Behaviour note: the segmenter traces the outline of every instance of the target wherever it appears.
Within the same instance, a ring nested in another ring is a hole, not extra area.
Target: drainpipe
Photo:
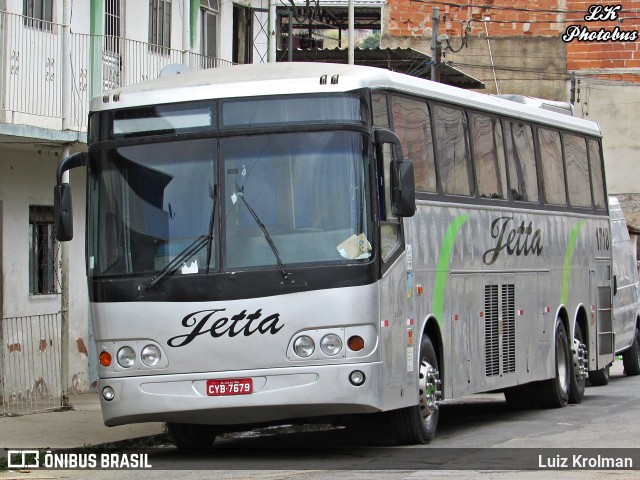
[[[349,0],[348,3],[348,63],[353,65],[355,60],[354,47],[355,38],[354,31],[355,23],[354,16],[355,18],[354,5],[354,0]]]
[[[72,118],[72,97],[73,93],[72,88],[73,81],[72,77],[71,56],[71,33],[70,26],[72,7],[72,0],[63,0],[63,29],[62,52],[62,77],[61,81],[62,101],[62,130],[69,130]]]
[[[183,0],[182,31],[182,61],[181,59],[183,65],[191,67],[189,60],[190,54],[189,56],[191,45],[191,0]]]
[[[61,407],[69,407],[69,357],[70,333],[69,310],[69,242],[60,242],[61,254],[61,330],[60,334],[61,348],[61,353],[60,357],[61,361],[60,369],[61,387]],[[62,159],[66,158],[70,154],[70,149],[69,145],[63,145]],[[63,174],[62,180],[64,184],[69,182],[69,173],[68,171]]]
[[[60,242],[61,266],[61,326],[60,339],[61,343],[60,370],[61,407],[69,407],[69,333],[70,328],[69,315],[69,252],[68,242]],[[70,25],[72,10],[72,0],[63,0],[63,30],[62,53],[62,77],[61,81],[62,97],[62,130],[68,130],[71,125],[72,115],[72,89],[71,48],[71,30]],[[61,159],[66,158],[70,152],[69,145],[63,145]],[[66,171],[64,181],[69,182],[69,175]]]
[[[268,39],[268,49],[267,62],[276,62],[276,0],[269,0],[269,7],[268,26],[269,30]],[[288,35],[291,36],[291,31]],[[289,29],[291,30],[290,24]]]

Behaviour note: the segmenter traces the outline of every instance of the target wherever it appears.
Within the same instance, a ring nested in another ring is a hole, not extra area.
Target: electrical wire
[[[497,6],[483,2],[477,5],[472,1],[463,4],[443,1],[439,0],[410,0],[413,2],[447,6],[457,8],[461,8],[476,7],[488,10],[507,11],[534,13],[561,14],[573,13],[584,14],[586,10],[550,9],[539,9],[527,7],[515,7]],[[625,10],[632,13],[640,13],[640,9]]]

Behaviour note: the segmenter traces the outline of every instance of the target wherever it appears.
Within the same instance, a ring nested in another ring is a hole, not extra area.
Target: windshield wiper
[[[206,273],[209,273],[210,269],[210,265],[212,253],[212,244],[214,228],[215,214],[216,207],[217,201],[217,185],[214,185],[212,189],[210,184],[209,187],[209,195],[213,202],[210,215],[210,219],[207,242],[206,263]]]
[[[167,275],[172,274],[180,267],[180,265],[190,257],[200,251],[205,245],[209,244],[209,235],[201,235],[181,252],[170,262],[151,280],[147,286],[147,288],[151,288]]]
[[[244,196],[244,186],[241,190],[236,183],[236,189],[240,191],[236,193],[236,197],[240,198],[261,230],[277,261],[278,266],[280,271],[282,275],[285,280],[288,278],[288,274],[286,272],[282,261],[276,246],[272,238],[268,232],[265,225],[262,222],[257,214],[249,204]]]

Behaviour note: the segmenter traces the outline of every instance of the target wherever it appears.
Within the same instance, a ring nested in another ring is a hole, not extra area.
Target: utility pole
[[[439,25],[440,23],[439,8],[434,6],[432,14],[432,19],[433,23],[432,30],[432,56],[431,77],[431,81],[440,82],[440,71],[441,51],[440,44],[438,39],[439,35]]]
[[[68,242],[60,242],[60,273],[61,277],[60,332],[60,368],[61,406],[65,407],[69,406],[69,350],[70,340],[69,297],[69,249]],[[63,0],[63,68],[62,75],[65,88],[72,84],[70,52],[71,52],[71,30],[70,25],[72,13],[72,0]],[[64,90],[63,101],[63,129],[71,126],[71,90]],[[62,149],[62,158],[66,158],[70,152],[69,145],[65,144]],[[65,181],[69,182],[68,172],[65,172]]]
[[[267,61],[271,63],[276,62],[276,51],[277,47],[276,42],[276,17],[277,13],[275,0],[269,0],[268,31],[269,29],[268,40],[268,50]],[[291,19],[289,22],[289,37],[290,39],[292,34],[291,27]],[[289,56],[291,56],[291,44],[289,44]]]
[[[354,0],[349,0],[348,5],[348,64],[355,64],[355,56],[354,45],[355,41],[354,28],[355,23]]]
[[[182,22],[182,55],[181,61],[183,65],[191,67],[190,62],[190,53],[191,41],[190,43],[191,35],[191,5],[189,0],[183,0],[183,4],[182,9],[183,9]]]

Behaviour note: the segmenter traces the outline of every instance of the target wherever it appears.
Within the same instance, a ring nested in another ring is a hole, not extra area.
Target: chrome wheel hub
[[[588,362],[588,357],[587,346],[575,338],[573,341],[573,349],[572,347],[573,358],[574,370],[579,378],[586,378],[588,374],[587,368]]]
[[[421,413],[423,418],[426,418],[436,411],[437,407],[437,402],[442,398],[441,383],[438,370],[430,365],[425,357],[421,362],[419,376],[419,401]]]

